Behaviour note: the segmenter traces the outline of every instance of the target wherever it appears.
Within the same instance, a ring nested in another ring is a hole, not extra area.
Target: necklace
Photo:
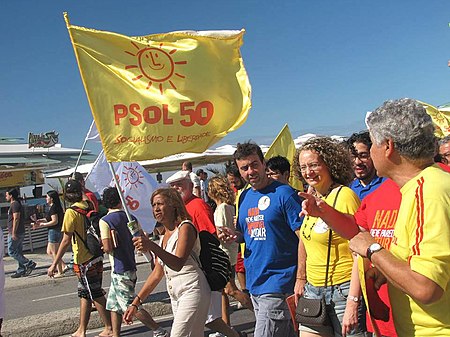
[[[306,227],[302,232],[302,234],[305,239],[309,241],[311,240],[311,237],[312,231],[316,223],[317,222],[314,222],[309,229],[309,234],[307,235],[305,234],[306,230]],[[306,223],[309,219],[309,216],[307,216],[306,221]]]

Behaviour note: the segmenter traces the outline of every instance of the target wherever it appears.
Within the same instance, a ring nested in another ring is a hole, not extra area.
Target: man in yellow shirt
[[[103,331],[98,335],[103,337],[112,335],[112,330],[110,312],[106,310],[106,302],[105,293],[102,288],[103,256],[99,257],[94,257],[89,251],[86,246],[86,233],[83,215],[74,209],[89,211],[89,206],[87,202],[83,200],[82,193],[82,186],[77,180],[69,180],[65,185],[65,200],[73,204],[66,210],[62,226],[63,237],[61,243],[54,261],[47,271],[48,276],[52,277],[56,271],[59,262],[71,243],[74,257],[74,270],[78,278],[78,296],[80,299],[80,318],[78,330],[71,336],[84,337],[90,317],[92,303],[94,303],[105,326]]]
[[[375,268],[368,271],[368,275],[375,279],[375,286],[380,285],[387,280],[395,325],[398,336],[450,336],[450,212],[450,175],[433,163],[436,145],[432,120],[420,103],[411,99],[400,99],[386,102],[367,117],[367,123],[373,144],[371,150],[371,155],[379,176],[391,178],[400,188],[402,199],[394,232],[394,236],[389,251],[382,248],[368,232],[360,232],[350,242],[350,248],[355,252],[370,259]]]

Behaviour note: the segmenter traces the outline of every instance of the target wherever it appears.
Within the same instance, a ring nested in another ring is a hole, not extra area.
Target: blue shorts
[[[60,243],[62,238],[62,234],[61,229],[53,228],[49,228],[48,231],[48,242],[51,243]]]
[[[314,326],[300,325],[298,330],[319,334],[327,334],[337,336],[342,336],[342,322],[347,302],[347,298],[349,294],[350,281],[348,281],[340,284],[326,287],[316,287],[308,283],[305,284],[304,293],[305,298],[318,299],[322,298],[322,294],[325,294],[325,298],[327,306],[327,312],[331,322],[331,326]],[[350,336],[365,336],[359,329],[355,329],[346,335]]]

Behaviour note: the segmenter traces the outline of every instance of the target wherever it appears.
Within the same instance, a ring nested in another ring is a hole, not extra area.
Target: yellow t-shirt
[[[306,267],[307,280],[314,286],[324,286],[325,282],[328,242],[329,235],[328,226],[322,219],[308,216],[304,221],[300,231],[300,237],[305,247],[307,256]],[[337,234],[333,230],[331,245],[328,278],[328,286],[339,284],[351,280],[351,275],[353,260],[348,241]],[[360,205],[360,201],[357,195],[349,188],[344,186],[340,192],[337,199],[335,208],[339,211],[348,214],[354,214]],[[334,189],[327,197],[322,199],[332,207],[339,187]]]
[[[86,241],[86,235],[84,225],[84,219],[82,215],[74,210],[70,208],[68,208],[65,213],[61,231],[67,233],[73,233],[72,244],[72,249],[74,256],[74,263],[79,264],[85,263],[90,260],[93,256],[89,252],[83,243],[75,232],[76,232]],[[85,201],[81,201],[73,204],[72,206],[78,207],[83,209],[87,209],[88,205]]]
[[[390,250],[397,258],[408,262],[412,270],[421,274],[437,283],[444,291],[442,298],[437,302],[427,305],[420,304],[397,288],[389,285],[389,294],[392,306],[394,320],[396,329],[399,336],[450,336],[450,174],[440,169],[436,164],[427,168],[414,178],[409,181],[401,188],[402,200],[394,232],[394,236]]]

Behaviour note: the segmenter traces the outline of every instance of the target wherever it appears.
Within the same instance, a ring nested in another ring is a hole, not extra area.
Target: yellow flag
[[[431,117],[435,126],[435,133],[436,137],[442,138],[450,134],[450,104],[445,105],[437,108],[427,103],[419,101],[425,107],[427,112]]]
[[[293,171],[293,167],[292,167],[296,151],[295,144],[287,124],[285,124],[283,128],[275,139],[272,143],[265,155],[265,159],[267,160],[275,156],[279,155],[287,158],[291,165],[290,176],[289,181],[291,186],[299,191],[303,191],[303,185],[301,181],[294,176]]]
[[[182,152],[202,152],[230,132],[235,130],[245,122],[251,105],[251,88],[240,52],[244,31],[175,32],[135,37],[126,36],[115,33],[90,29],[71,25],[65,12],[65,18],[88,99],[102,143],[107,160],[111,162],[155,159]]]

